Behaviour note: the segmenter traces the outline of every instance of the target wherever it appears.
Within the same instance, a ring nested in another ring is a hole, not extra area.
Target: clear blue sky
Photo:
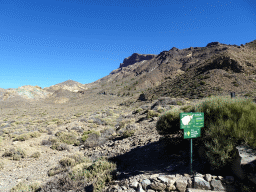
[[[173,46],[181,49],[192,47],[205,47],[208,43],[216,41],[227,44],[236,45],[244,44],[256,39],[256,0],[221,0],[217,1],[199,0],[142,0],[138,1],[112,0],[18,0],[0,0],[0,88],[17,88],[24,85],[37,85],[44,88],[70,79],[85,84],[95,81],[107,75],[113,70],[118,68],[123,59],[135,53],[144,54],[158,54],[164,50],[169,51]]]

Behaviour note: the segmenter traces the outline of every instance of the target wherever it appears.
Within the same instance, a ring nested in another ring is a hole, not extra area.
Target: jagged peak
[[[153,59],[156,55],[152,54],[143,54],[133,53],[132,55],[128,57],[123,60],[123,63],[120,63],[120,64],[119,68],[126,67],[135,63],[145,60],[149,60]]]

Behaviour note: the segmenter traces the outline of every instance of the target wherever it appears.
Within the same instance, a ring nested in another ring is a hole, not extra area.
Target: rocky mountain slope
[[[134,53],[129,57],[124,59],[119,68],[115,69],[108,75],[96,81],[89,84],[83,84],[70,80],[48,87],[43,89],[37,86],[23,86],[16,89],[0,89],[0,101],[11,101],[18,98],[28,100],[44,100],[48,102],[59,103],[67,102],[70,98],[91,92],[101,94],[107,94],[121,96],[137,97],[143,92],[145,95],[145,99],[154,99],[160,96],[164,96],[194,98],[202,98],[210,95],[223,94],[227,94],[232,91],[240,95],[255,97],[256,57],[256,40],[240,46],[234,45],[228,45],[217,42],[208,43],[206,47],[192,47],[180,50],[174,47],[168,51],[163,51],[157,55],[146,55]],[[65,97],[62,95],[70,95]]]
[[[104,77],[93,83],[94,86],[98,85],[101,89],[100,93],[108,94],[115,94],[121,96],[129,96],[144,92],[147,99],[154,99],[160,96],[164,96],[168,95],[172,97],[202,98],[210,95],[221,94],[226,94],[231,91],[243,95],[255,97],[255,66],[256,62],[255,45],[256,40],[241,46],[223,44],[216,42],[209,43],[206,47],[192,47],[180,50],[174,47],[168,51],[164,51],[148,60],[139,60],[135,63],[112,71],[109,75]]]

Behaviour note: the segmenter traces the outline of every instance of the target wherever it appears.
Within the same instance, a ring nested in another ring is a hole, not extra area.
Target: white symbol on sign
[[[181,119],[183,124],[184,125],[188,125],[191,120],[193,117],[193,115],[188,115],[186,116]]]

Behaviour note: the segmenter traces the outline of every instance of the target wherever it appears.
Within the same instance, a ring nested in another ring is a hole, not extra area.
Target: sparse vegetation
[[[205,85],[206,83],[203,81],[200,82],[201,85]]]
[[[8,150],[10,151],[6,151],[2,156],[5,157],[9,157],[12,159],[10,160],[14,160],[18,161],[22,158],[25,158],[27,156],[25,151],[19,148],[18,149],[12,148],[10,149]]]
[[[233,69],[240,70],[240,66],[235,66],[237,62],[225,63],[231,54],[226,53],[224,60],[218,55],[211,58],[211,53],[205,52],[200,54],[205,61],[195,59],[198,53],[195,52],[188,62],[195,63],[183,73],[176,77],[171,73],[166,74],[168,63],[161,65],[157,73],[147,73],[148,66],[129,71],[133,74],[124,70],[126,77],[117,76],[110,80],[106,77],[90,86],[83,94],[77,92],[77,96],[67,95],[70,102],[50,105],[51,101],[39,102],[27,106],[17,107],[16,103],[11,107],[1,107],[0,132],[0,145],[3,150],[3,161],[0,161],[0,169],[10,170],[25,166],[24,162],[17,162],[18,166],[3,163],[11,160],[20,161],[27,157],[26,152],[27,148],[31,149],[29,158],[36,158],[35,161],[44,161],[49,153],[59,158],[64,153],[64,158],[60,160],[58,166],[49,170],[47,175],[52,176],[58,174],[57,179],[53,178],[44,186],[40,186],[46,191],[70,191],[68,190],[79,191],[85,190],[85,183],[92,181],[94,191],[101,191],[107,183],[111,181],[116,168],[115,165],[102,158],[92,162],[84,156],[84,152],[71,156],[66,156],[65,150],[69,151],[69,145],[79,146],[82,150],[102,145],[107,139],[114,138],[115,142],[135,135],[134,139],[125,139],[129,142],[133,140],[135,146],[140,141],[136,134],[140,134],[155,125],[154,121],[158,119],[156,126],[158,133],[168,139],[170,135],[177,134],[183,140],[183,132],[180,128],[180,112],[205,112],[205,127],[202,128],[201,137],[193,140],[194,149],[198,146],[204,146],[207,152],[206,157],[212,166],[219,169],[230,163],[235,154],[234,147],[241,143],[246,143],[252,148],[256,148],[254,119],[256,111],[254,102],[228,102],[224,98],[216,99],[210,97],[220,91],[227,92],[230,86],[224,86],[231,81],[231,86],[236,92],[240,91],[248,97],[255,97],[255,93],[248,89],[256,82],[250,74],[247,87],[244,80],[238,81],[238,73],[232,73]],[[209,100],[202,102],[199,106],[185,105],[181,101],[177,101],[177,106],[161,103],[161,107],[152,107],[152,101],[161,97],[185,97],[189,99],[200,99],[208,96]],[[240,58],[240,53],[233,54],[231,60],[246,58],[248,62],[244,72],[254,73],[255,60],[253,52]],[[38,185],[28,185],[23,182],[13,188],[12,191],[37,191]],[[37,142],[47,135],[47,139],[42,141],[43,148],[47,148],[47,154],[36,152]],[[137,100],[140,93],[144,93],[144,98]],[[197,50],[206,50],[210,48],[197,48]],[[9,149],[12,145],[20,148]],[[25,181],[24,175],[18,177]],[[176,58],[175,62],[179,62],[181,58]],[[170,60],[170,56],[166,55],[166,59]],[[108,146],[116,147],[116,143]],[[171,111],[165,111],[170,106]],[[103,92],[108,94],[94,94]],[[176,111],[172,108],[181,108]],[[223,68],[228,65],[228,70]],[[101,151],[101,147],[95,149]],[[218,64],[223,62],[223,66]],[[152,67],[156,63],[151,63]],[[58,150],[53,152],[51,149]]]
[[[154,117],[158,117],[159,115],[159,113],[152,110],[148,110],[147,115],[147,117],[148,119]]]
[[[135,113],[139,113],[143,111],[143,109],[141,108],[137,108],[135,111]]]
[[[0,170],[4,168],[4,163],[2,162],[0,162]]]
[[[182,104],[182,102],[178,101],[177,100],[177,105],[181,106]]]
[[[30,157],[34,158],[38,158],[42,155],[41,154],[40,152],[37,152],[33,153]]]
[[[95,131],[93,130],[89,130],[91,131],[87,131],[83,132],[83,134],[81,138],[81,139],[84,143],[89,136],[89,134],[94,133],[100,136],[100,132]]]
[[[124,132],[123,135],[124,138],[130,137],[134,135],[135,131],[133,130],[128,130]]]
[[[38,183],[34,183],[30,185],[27,184],[22,182],[23,183],[20,183],[11,189],[11,192],[35,192],[39,190],[40,188],[40,184]]]
[[[78,144],[77,136],[76,132],[73,131],[68,133],[64,132],[57,132],[55,135],[58,139],[60,142],[65,143],[69,145],[74,144]]]
[[[111,181],[113,177],[112,176],[113,173],[116,169],[116,165],[107,161],[104,157],[100,158],[92,164],[88,166],[84,165],[81,170],[81,171],[73,171],[69,173],[69,178],[75,181],[79,181],[81,177],[82,178],[85,178],[90,181],[94,181],[94,183],[93,185],[96,192],[100,192],[105,187],[106,183]]]
[[[41,134],[37,131],[34,132],[26,133],[16,136],[13,140],[14,141],[23,141],[27,140],[31,138],[36,138],[41,136]]]

